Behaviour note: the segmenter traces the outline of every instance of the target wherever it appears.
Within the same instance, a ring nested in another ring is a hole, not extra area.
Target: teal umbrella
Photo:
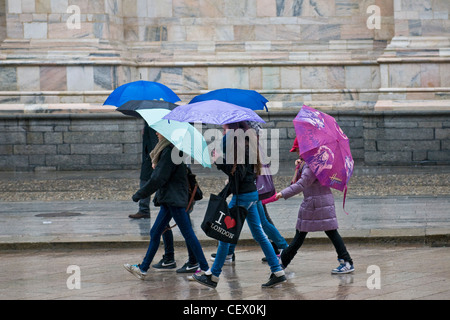
[[[180,122],[171,120],[170,123],[162,118],[171,111],[167,109],[143,109],[141,110],[136,110],[142,117],[146,121],[149,126],[162,135],[174,145],[178,150],[182,151],[190,156],[202,165],[202,166],[210,168],[211,166],[211,161],[207,144],[202,134],[192,125],[186,122]]]

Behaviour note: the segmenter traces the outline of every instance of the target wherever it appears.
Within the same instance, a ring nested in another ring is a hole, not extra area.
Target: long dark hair
[[[247,134],[245,137],[245,156],[248,160],[251,152],[256,152],[256,164],[254,164],[254,170],[257,176],[261,174],[261,163],[259,153],[259,145],[257,137],[256,132],[254,132],[256,138],[250,138]],[[245,121],[227,124],[228,129],[236,130],[241,129],[245,132],[250,129],[254,131],[256,130],[250,128]],[[232,169],[231,174],[233,175],[236,170],[237,162],[237,146],[238,142],[236,136],[234,136],[234,160]],[[249,133],[252,134],[252,132]]]

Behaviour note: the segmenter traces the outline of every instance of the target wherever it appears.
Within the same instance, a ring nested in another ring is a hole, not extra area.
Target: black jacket
[[[227,174],[230,185],[229,193],[236,194],[241,194],[246,193],[253,192],[257,190],[255,182],[254,164],[238,164],[235,171],[233,176],[231,173],[233,166],[232,164],[216,164],[218,169],[222,171]]]
[[[233,176],[231,173],[234,164],[228,164],[226,160],[226,141],[227,135],[225,135],[222,140],[222,147],[223,153],[222,164],[216,164],[217,168],[227,174],[230,185],[227,197],[230,193],[235,194],[241,194],[246,193],[253,192],[257,190],[255,181],[256,177],[254,169],[254,164],[249,164],[249,148],[250,147],[246,146],[245,153],[245,164],[238,164],[235,171]],[[236,183],[238,184],[236,187]]]
[[[187,208],[188,202],[188,190],[187,169],[184,163],[178,165],[174,164],[171,158],[171,154],[173,146],[167,146],[161,153],[160,158],[150,178],[147,182],[141,189],[137,191],[133,197],[133,202],[148,197],[156,192],[155,196],[153,200],[156,206],[163,205]]]
[[[155,130],[149,127],[146,122],[144,129],[142,144],[142,162],[141,166],[140,179],[145,181],[149,180],[151,175],[153,171],[151,160],[149,153],[151,152],[158,142],[158,139],[156,135]]]

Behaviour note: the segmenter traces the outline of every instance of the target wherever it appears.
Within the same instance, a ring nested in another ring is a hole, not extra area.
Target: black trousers
[[[296,229],[296,234],[294,238],[287,248],[282,252],[281,256],[282,266],[287,267],[297,253],[306,238],[307,232],[301,232]],[[331,230],[327,231],[324,231],[333,244],[338,255],[338,259],[342,259],[348,262],[353,266],[353,262],[348,252],[342,239],[337,230]]]

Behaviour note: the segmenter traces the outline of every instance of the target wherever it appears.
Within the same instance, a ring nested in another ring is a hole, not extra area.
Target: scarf
[[[150,157],[152,161],[152,167],[155,168],[159,160],[161,153],[165,148],[171,144],[171,142],[164,137],[161,137],[161,141],[160,139],[154,148],[150,153]]]

